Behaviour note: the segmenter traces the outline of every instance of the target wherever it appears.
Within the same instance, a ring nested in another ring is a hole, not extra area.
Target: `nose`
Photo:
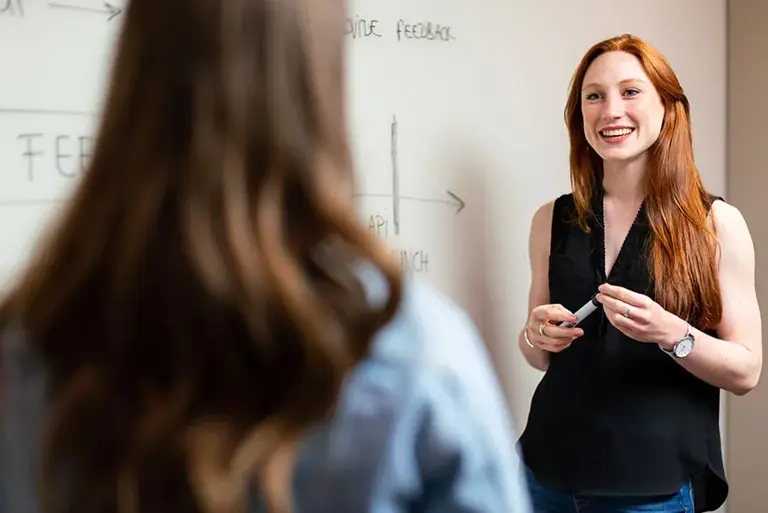
[[[624,103],[621,96],[613,93],[608,95],[607,95],[603,105],[602,117],[605,121],[618,119],[624,116],[625,111],[624,108]]]

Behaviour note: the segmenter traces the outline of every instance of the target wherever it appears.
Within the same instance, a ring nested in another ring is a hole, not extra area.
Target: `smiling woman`
[[[634,36],[624,35],[598,43],[587,52],[574,75],[565,114],[571,143],[570,170],[573,192],[541,206],[532,220],[530,247],[533,279],[529,296],[529,319],[520,336],[520,347],[530,364],[546,372],[533,397],[528,423],[521,442],[536,512],[576,512],[578,503],[588,503],[601,512],[671,511],[715,511],[725,500],[728,490],[721,453],[719,426],[719,389],[743,395],[756,386],[762,366],[761,323],[754,282],[754,251],[749,231],[739,211],[706,191],[694,162],[689,103],[674,72],[660,52]],[[574,327],[554,326],[562,321],[575,322],[573,311],[594,295],[603,308]]]

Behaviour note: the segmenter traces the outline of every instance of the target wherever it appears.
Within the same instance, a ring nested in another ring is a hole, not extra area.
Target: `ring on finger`
[[[539,327],[539,331],[540,335],[545,336],[546,336],[545,330],[546,324],[547,323],[542,323]]]
[[[623,315],[626,318],[630,318],[631,308],[630,306],[627,306],[627,308]]]

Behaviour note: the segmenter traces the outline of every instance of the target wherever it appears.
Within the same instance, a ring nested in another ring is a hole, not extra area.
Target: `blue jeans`
[[[552,491],[543,487],[535,478],[530,469],[526,469],[526,476],[533,506],[533,513],[638,513],[645,512],[668,513],[694,513],[694,504],[693,493],[690,483],[685,483],[678,492],[671,495],[657,496],[595,496],[565,493]]]

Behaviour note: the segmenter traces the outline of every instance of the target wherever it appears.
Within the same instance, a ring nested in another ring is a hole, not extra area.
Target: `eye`
[[[598,94],[593,92],[594,93],[588,93],[585,97],[585,99],[589,101],[593,101],[599,99],[599,95]]]
[[[640,93],[641,92],[637,89],[633,88],[630,88],[625,91],[625,95],[630,96],[634,96]]]

